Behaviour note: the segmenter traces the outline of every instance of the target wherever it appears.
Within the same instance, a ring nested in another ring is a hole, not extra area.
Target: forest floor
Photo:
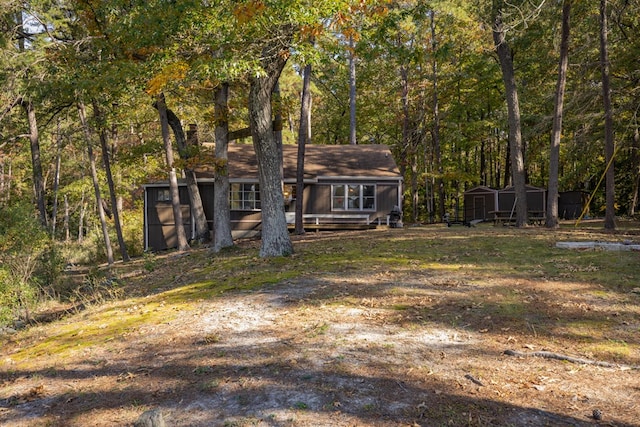
[[[638,223],[617,233],[604,233],[600,228],[520,229],[482,225],[475,228],[432,226],[294,235],[294,256],[264,260],[257,256],[259,241],[242,241],[233,249],[213,256],[204,248],[146,256],[107,271],[105,267],[90,272],[82,281],[85,296],[45,312],[37,324],[0,338],[0,426],[132,426],[144,411],[156,410],[170,426],[640,426],[640,253],[557,249],[557,241],[640,241]],[[558,358],[531,356],[538,350]],[[510,349],[529,356],[504,354]]]

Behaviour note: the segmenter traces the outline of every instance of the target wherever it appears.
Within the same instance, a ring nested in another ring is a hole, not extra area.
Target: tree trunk
[[[58,202],[61,164],[62,140],[60,133],[60,123],[59,120],[57,125],[56,148],[56,164],[54,173],[53,194],[53,205],[51,219],[51,235],[54,240],[55,238],[57,222]]]
[[[165,98],[163,92],[158,96],[157,103],[157,108],[159,115],[161,125],[161,129],[167,165],[169,172],[169,180],[176,235],[177,237],[177,247],[178,251],[187,251],[189,247],[185,230],[181,208],[180,201],[176,170],[174,166],[173,152],[169,132],[169,128]]]
[[[605,119],[605,159],[606,163],[605,186],[606,208],[604,224],[604,229],[613,230],[616,228],[615,213],[615,184],[614,161],[615,148],[613,124],[613,115],[611,99],[610,78],[610,67],[608,53],[608,37],[607,0],[600,0],[600,61],[602,76],[602,84],[603,100]]]
[[[521,123],[517,88],[516,84],[511,51],[506,41],[504,28],[502,20],[502,12],[499,8],[495,13],[495,18],[493,32],[493,36],[502,72],[508,111],[509,133],[510,160],[516,200],[516,227],[522,227],[527,226],[528,220],[528,212],[526,194],[526,189],[523,147],[521,132]]]
[[[304,196],[304,165],[306,144],[310,141],[310,118],[311,98],[310,85],[312,68],[311,64],[307,64],[304,69],[302,92],[301,100],[300,121],[298,136],[297,167],[296,174],[296,194],[295,217],[295,232],[300,235],[305,233],[303,218]]]
[[[78,224],[78,235],[77,239],[78,245],[82,243],[84,239],[84,220],[86,212],[86,206],[84,190],[83,190],[81,198],[80,207],[79,219]]]
[[[65,242],[68,242],[70,239],[69,218],[70,216],[70,210],[69,205],[68,196],[66,193],[64,196],[64,206],[65,210],[63,224],[64,234],[65,238]]]
[[[287,56],[278,45],[265,47],[263,54],[262,65],[265,74],[251,77],[249,96],[249,118],[252,138],[258,165],[261,202],[262,232],[261,257],[282,256],[292,254],[293,248],[287,227],[284,205],[284,198],[282,188],[282,160],[272,128],[272,117],[271,96],[274,87],[287,60]]]
[[[437,171],[437,176],[436,183],[438,190],[439,210],[440,219],[444,218],[445,212],[445,196],[443,176],[443,171],[441,158],[440,127],[439,102],[438,85],[438,75],[437,48],[437,44],[435,22],[435,12],[431,9],[430,16],[430,23],[432,43],[432,61],[433,95],[432,99],[433,117],[433,126],[432,135],[434,147],[435,161],[435,167]]]
[[[228,83],[222,83],[217,88],[215,92],[215,156],[219,160],[215,170],[214,193],[214,243],[213,248],[216,253],[224,248],[233,246],[233,240],[231,226],[229,198],[230,187],[228,173],[228,148],[229,138],[228,121],[229,117],[228,98],[229,87]]]
[[[559,175],[560,147],[562,131],[563,109],[563,104],[566,82],[566,77],[568,65],[568,54],[570,30],[570,18],[571,4],[572,0],[564,0],[562,19],[560,54],[558,72],[558,77],[556,89],[553,122],[550,147],[548,193],[546,217],[546,228],[559,228],[558,213]]]
[[[350,132],[349,143],[353,145],[357,144],[357,135],[356,131],[357,127],[356,120],[356,98],[357,94],[356,85],[356,68],[355,45],[353,37],[349,37],[349,77],[350,123]]]
[[[111,244],[101,196],[95,158],[93,151],[91,133],[86,117],[85,107],[83,103],[79,103],[78,106],[80,120],[83,128],[87,145],[87,150],[88,154],[93,185],[96,202],[96,206],[99,216],[105,247],[107,258],[108,265],[113,265],[114,261],[113,251]]]
[[[636,213],[636,208],[638,204],[639,195],[640,191],[640,131],[636,122],[635,127],[633,140],[632,161],[632,167],[635,168],[636,173],[636,177],[633,189],[629,210],[629,214],[632,218]]]
[[[195,235],[193,239],[201,243],[208,243],[211,239],[206,217],[201,196],[199,190],[195,171],[187,165],[183,167],[191,208],[192,216],[195,223]],[[167,119],[175,137],[179,155],[182,160],[188,161],[192,156],[187,145],[184,131],[180,121],[176,114],[171,110],[167,108]]]
[[[33,184],[35,197],[41,223],[43,227],[47,227],[46,199],[45,188],[41,159],[39,138],[39,134],[35,111],[32,102],[23,100],[21,104],[27,115],[29,127],[29,135],[32,166]]]
[[[120,214],[117,208],[117,196],[111,168],[111,162],[107,138],[104,127],[104,119],[102,114],[96,101],[94,99],[93,104],[94,119],[95,117],[98,127],[98,133],[101,146],[103,165],[105,169],[105,173],[109,189],[111,205],[111,209],[113,213],[114,224],[121,255],[123,262],[127,262],[130,260],[124,239],[122,229],[120,218]]]

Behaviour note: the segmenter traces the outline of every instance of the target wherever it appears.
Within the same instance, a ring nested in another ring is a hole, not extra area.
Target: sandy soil
[[[28,371],[17,369],[11,354],[30,343],[5,340],[0,355],[0,426],[131,426],[146,410],[159,409],[168,426],[535,426],[640,426],[640,370],[622,366],[604,367],[536,357],[515,357],[503,354],[506,349],[522,351],[548,350],[559,354],[587,356],[579,353],[574,340],[562,340],[562,330],[556,331],[557,341],[534,328],[536,318],[549,320],[567,311],[620,317],[620,328],[640,328],[637,306],[629,306],[626,300],[605,303],[585,292],[587,285],[549,281],[477,280],[461,270],[444,273],[415,268],[403,272],[371,271],[367,274],[345,272],[291,280],[253,292],[237,292],[194,303],[190,308],[177,310],[165,323],[144,325],[98,345],[71,351],[64,359],[36,355]],[[496,301],[505,287],[512,288],[528,309],[517,323],[490,314],[486,307]],[[122,318],[154,309],[140,304],[120,309]],[[631,343],[631,361],[640,360],[637,341]],[[593,410],[601,410],[602,420],[593,419]],[[62,322],[78,322],[78,315]],[[81,323],[74,327],[82,334]]]

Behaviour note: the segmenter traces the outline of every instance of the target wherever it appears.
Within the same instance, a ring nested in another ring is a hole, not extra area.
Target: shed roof
[[[498,190],[485,186],[478,186],[464,192],[464,194],[497,194]]]
[[[368,144],[364,145],[305,145],[305,179],[316,179],[322,177],[394,178],[400,179],[401,175],[394,159],[388,146],[376,144]],[[241,179],[245,178],[257,179],[258,175],[256,158],[253,144],[228,144],[229,179]],[[283,164],[285,180],[295,180],[296,174],[298,145],[283,145]],[[202,167],[197,169],[198,176],[204,178],[213,177],[213,169],[209,167]]]
[[[546,189],[529,185],[528,184],[524,186],[527,192],[544,192],[547,190]],[[515,186],[510,186],[504,188],[498,192],[505,193],[514,193],[515,191]]]

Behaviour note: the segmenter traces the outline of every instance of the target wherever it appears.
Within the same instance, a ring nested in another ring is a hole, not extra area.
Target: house
[[[303,200],[303,217],[306,228],[342,228],[388,224],[389,214],[394,208],[402,206],[402,189],[403,179],[388,147],[383,145],[306,145],[305,157]],[[229,144],[228,156],[230,191],[231,227],[234,238],[258,235],[261,229],[261,203],[256,156],[252,144]],[[144,185],[144,236],[145,250],[160,250],[177,246],[177,242],[168,181]],[[283,166],[285,209],[288,223],[293,224],[295,219],[297,149],[298,145],[283,145]],[[206,167],[197,171],[199,188],[206,217],[213,233],[214,210],[213,206],[214,174],[212,169]],[[184,226],[188,236],[194,236],[194,228],[186,185],[180,182],[179,187]]]

